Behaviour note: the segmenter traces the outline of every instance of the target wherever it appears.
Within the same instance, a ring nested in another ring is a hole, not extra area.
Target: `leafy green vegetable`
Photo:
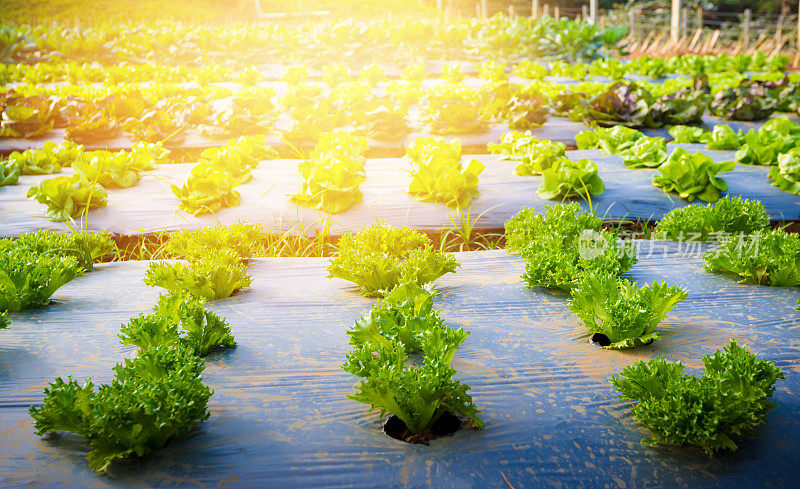
[[[166,346],[179,344],[188,348],[198,356],[204,356],[216,348],[231,348],[236,346],[229,326],[224,319],[203,307],[204,301],[195,299],[187,295],[161,295],[152,315],[141,314],[138,318],[133,318],[121,327],[120,341],[124,345],[135,345],[143,349],[160,346]]]
[[[525,208],[506,222],[507,247],[525,259],[526,263],[523,279],[529,287],[540,286],[568,291],[577,285],[585,274],[593,272],[619,275],[628,271],[637,261],[635,247],[618,245],[618,237],[616,233],[602,229],[602,220],[587,213],[581,213],[577,203],[545,206],[545,214],[534,208]]]
[[[359,186],[365,179],[364,167],[366,160],[363,155],[367,148],[366,139],[362,136],[356,136],[344,131],[334,131],[327,133],[323,133],[315,149],[311,154],[311,158],[298,164],[298,169],[303,179],[299,193],[291,195],[292,200],[302,205],[313,207],[332,213],[341,213],[362,200],[363,196]]]
[[[588,102],[584,118],[587,123],[593,123],[603,126],[613,126],[618,125],[630,127],[640,127],[644,125],[649,112],[649,106],[653,101],[653,96],[649,91],[633,82],[620,81],[613,84],[604,92],[599,94]]]
[[[675,241],[696,241],[705,242],[715,238],[719,238],[725,234],[749,234],[766,228],[770,222],[770,217],[762,203],[757,200],[744,200],[740,196],[732,199],[727,195],[718,200],[715,204],[706,206],[695,204],[673,210],[666,214],[655,228],[655,234],[661,239],[667,239]]]
[[[91,448],[87,458],[91,470],[104,474],[114,460],[145,455],[163,447],[171,440],[189,433],[198,422],[208,418],[207,402],[213,392],[202,383],[200,375],[204,368],[203,360],[195,356],[191,350],[172,346],[141,349],[137,358],[116,365],[114,381],[96,388],[89,378],[82,386],[70,377],[66,381],[59,377],[44,390],[45,398],[41,406],[32,406],[29,411],[34,420],[37,435],[58,431],[74,432],[86,439]]]
[[[758,131],[752,129],[740,137],[741,147],[736,151],[735,158],[736,163],[759,165],[776,165],[778,156],[795,148],[800,141],[800,124],[790,120],[784,116],[767,121]]]
[[[223,171],[208,170],[202,175],[193,173],[182,187],[171,186],[173,193],[179,201],[179,207],[195,216],[215,212],[224,207],[236,207],[240,201],[240,194],[234,188],[240,184],[232,179]]]
[[[710,139],[707,144],[708,149],[721,150],[738,150],[742,143],[743,143],[744,135],[741,131],[738,134],[731,129],[730,126],[724,125],[715,125],[710,134]]]
[[[425,120],[428,124],[431,133],[439,135],[454,134],[464,134],[487,131],[487,122],[482,112],[479,98],[476,94],[475,90],[465,85],[453,83],[446,83],[433,87],[424,97],[423,104],[426,115]]]
[[[578,149],[582,150],[589,149],[600,149],[606,154],[624,154],[629,151],[638,140],[644,138],[644,134],[637,130],[623,126],[616,126],[609,128],[599,128],[592,130],[588,130],[578,133],[575,138]]]
[[[682,198],[690,202],[697,198],[703,201],[711,203],[716,202],[720,197],[720,193],[727,190],[727,183],[715,175],[733,170],[736,164],[732,161],[717,163],[710,157],[701,153],[690,153],[682,148],[677,148],[670,156],[658,169],[661,174],[653,177],[653,186],[664,188],[664,192],[675,192]]]
[[[228,250],[236,254],[241,261],[251,258],[263,249],[266,232],[261,224],[250,224],[240,218],[234,224],[226,226],[219,224],[215,226],[193,231],[179,230],[170,234],[164,250],[171,255],[190,260],[194,260],[214,253],[220,250]]]
[[[64,221],[78,217],[90,209],[107,206],[107,194],[104,188],[95,182],[91,182],[79,173],[71,176],[64,176],[43,180],[28,190],[27,196],[48,207],[46,214],[49,219],[55,221]]]
[[[189,265],[182,263],[152,262],[146,272],[144,281],[146,285],[157,287],[163,287],[173,294],[184,293],[199,299],[211,300],[227,298],[240,289],[250,285],[252,278],[247,274],[246,265],[242,264],[239,257],[232,251],[219,251],[207,256],[193,258]]]
[[[61,287],[73,279],[82,275],[83,270],[74,256],[66,256],[59,254],[41,254],[24,247],[9,247],[0,250],[0,311],[17,311],[44,307],[49,304],[51,296]]]
[[[11,325],[11,321],[7,316],[6,312],[4,311],[0,311],[0,329],[4,329]]]
[[[558,159],[566,157],[566,147],[563,143],[546,140],[541,141],[530,135],[530,131],[525,133],[509,132],[502,135],[500,143],[491,143],[486,145],[491,153],[502,155],[504,159],[516,160],[521,161],[516,168],[516,173],[521,176],[538,175],[546,169],[551,167]]]
[[[676,125],[669,128],[668,132],[673,138],[675,143],[702,143],[704,144],[710,142],[711,138],[710,133],[702,128],[683,125]]]
[[[615,349],[630,348],[645,345],[661,339],[656,328],[673,307],[687,297],[688,293],[676,286],[671,287],[664,282],[645,285],[639,288],[635,282],[609,275],[587,274],[571,293],[570,310],[576,313],[592,335],[601,334],[608,343],[604,348]]]
[[[350,337],[350,343],[358,348],[367,343],[375,346],[388,345],[393,342],[398,342],[404,345],[407,353],[419,351],[422,347],[422,335],[437,328],[444,328],[443,321],[437,311],[433,311],[433,298],[435,294],[431,285],[421,286],[414,284],[402,284],[391,291],[370,313],[356,320],[354,327],[346,332]]]
[[[362,294],[368,297],[384,297],[400,284],[415,284],[421,286],[432,282],[446,273],[453,273],[459,265],[453,256],[435,251],[431,240],[427,236],[406,227],[399,228],[391,227],[381,222],[371,224],[357,233],[344,235],[339,242],[337,254],[330,260],[328,267],[329,277],[341,278],[358,284]]]
[[[780,188],[781,190],[795,194],[800,196],[800,148],[793,148],[786,153],[782,154],[777,157],[777,165],[770,168],[768,176],[773,180],[772,185]]]
[[[754,434],[756,428],[764,423],[767,415],[776,405],[770,398],[774,393],[776,380],[785,378],[782,372],[773,362],[760,359],[732,341],[727,347],[703,358],[705,370],[700,378],[683,374],[684,364],[667,362],[665,358],[655,358],[647,363],[640,361],[624,369],[619,377],[613,376],[610,383],[621,392],[620,398],[639,401],[630,408],[636,419],[653,434],[653,438],[644,439],[643,443],[654,445],[658,443],[695,446],[710,454],[723,449],[736,450],[738,441],[745,436]]]
[[[62,234],[47,230],[40,230],[35,232],[22,235],[14,239],[8,238],[0,239],[0,251],[14,248],[29,251],[38,255],[73,256],[83,271],[88,272],[92,270],[94,261],[104,255],[114,253],[117,249],[109,233],[103,231],[94,233],[77,232]]]
[[[552,200],[559,199],[566,199],[576,197],[583,197],[587,198],[591,195],[600,195],[605,189],[604,184],[598,173],[597,164],[585,158],[575,162],[567,158],[563,157],[555,160],[550,167],[542,170],[542,181],[536,193],[543,198]]]
[[[667,159],[667,148],[664,138],[658,137],[643,137],[638,139],[635,143],[622,154],[623,158],[623,162],[627,168],[657,168],[663,164]]]
[[[739,276],[742,279],[738,282],[770,286],[788,287],[800,285],[800,236],[778,229],[765,231],[759,231],[749,235],[737,235],[725,237],[717,250],[708,251],[704,256],[706,262],[705,269],[709,271],[719,271]]]
[[[104,151],[93,151],[81,154],[72,166],[79,173],[85,176],[87,180],[96,182],[105,187],[129,188],[136,184],[140,178],[139,171],[129,166],[131,162],[128,153],[123,152],[115,153]]]
[[[703,91],[687,87],[674,93],[666,94],[654,101],[650,106],[644,125],[651,128],[683,124],[702,124],[702,117],[705,112],[709,96]]]
[[[264,136],[243,136],[218,148],[210,148],[204,151],[197,165],[193,168],[190,176],[182,187],[171,186],[173,193],[179,200],[179,207],[196,216],[207,213],[214,213],[223,207],[233,207],[239,205],[240,195],[235,187],[250,180],[252,170],[258,165],[259,159],[273,157],[275,152],[264,144]]]
[[[14,185],[18,182],[20,173],[18,167],[14,163],[7,161],[0,161],[0,187]]]
[[[739,87],[735,87],[718,92],[709,106],[713,114],[724,119],[749,121],[766,119],[774,112],[777,102],[766,97],[756,95],[745,89]]]
[[[379,409],[382,415],[387,412],[392,413],[405,423],[408,428],[414,435],[428,429],[446,412],[462,414],[472,420],[474,429],[483,429],[483,422],[478,416],[479,411],[468,392],[471,388],[452,378],[458,372],[449,365],[452,355],[466,336],[448,328],[434,329],[421,337],[425,361],[419,366],[408,366],[406,350],[401,342],[393,342],[386,345],[375,346],[368,343],[354,349],[343,368],[347,371],[360,376],[362,380],[356,387],[356,392],[347,398],[369,405],[371,410]]]
[[[443,202],[450,208],[466,208],[478,194],[477,188],[479,183],[478,175],[482,172],[485,166],[477,160],[471,160],[465,168],[461,163],[461,142],[457,138],[450,143],[446,143],[443,138],[424,137],[416,139],[406,152],[411,161],[413,168],[411,172],[412,181],[409,187],[409,192],[423,202]]]

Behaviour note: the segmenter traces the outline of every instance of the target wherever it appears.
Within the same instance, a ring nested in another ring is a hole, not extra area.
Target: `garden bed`
[[[1,464],[0,486],[85,487],[108,484],[130,487],[377,487],[508,488],[536,487],[545,480],[568,487],[790,487],[800,474],[795,454],[800,436],[800,349],[794,305],[800,296],[798,289],[739,285],[730,277],[703,272],[701,257],[674,243],[640,242],[641,258],[630,274],[641,282],[665,280],[690,292],[661,325],[662,341],[630,352],[608,351],[589,344],[583,329],[567,308],[568,295],[526,289],[520,278],[524,261],[501,251],[456,254],[463,268],[437,282],[442,295],[435,301],[448,325],[472,332],[452,362],[483,412],[486,432],[463,429],[425,445],[405,443],[382,433],[382,419],[347,397],[357,379],[339,369],[350,348],[345,330],[373,305],[348,282],[326,278],[326,259],[255,259],[249,268],[254,284],[230,298],[209,303],[208,307],[228,318],[239,346],[208,357],[204,380],[215,392],[209,406],[212,417],[189,435],[138,461],[116,463],[105,478],[92,473],[84,462],[86,448],[72,436],[36,437],[26,407],[41,402],[43,387],[59,374],[108,382],[113,364],[134,351],[118,343],[119,324],[151,307],[159,291],[141,283],[148,262],[128,262],[99,265],[96,271],[61,288],[48,308],[9,315],[13,322],[0,347]],[[741,443],[737,451],[710,457],[697,450],[644,446],[639,442],[646,434],[628,413],[628,403],[619,400],[607,378],[637,360],[661,355],[684,362],[692,373],[700,370],[702,357],[727,344],[731,338],[781,367],[787,378],[778,384],[774,399],[778,404],[756,436]]]
[[[327,226],[327,232],[334,235],[357,231],[376,220],[429,232],[452,226],[451,218],[459,222],[458,211],[439,203],[420,202],[407,192],[411,179],[408,160],[396,159],[368,159],[365,182],[361,186],[364,200],[339,215],[295,205],[286,194],[296,193],[301,183],[296,160],[265,160],[253,171],[254,179],[236,188],[242,194],[240,206],[221,209],[214,214],[195,217],[180,210],[168,183],[180,185],[186,180],[194,164],[163,165],[129,189],[108,189],[108,206],[89,211],[88,220],[79,222],[77,226],[92,230],[104,229],[116,234],[138,236],[180,229],[196,229],[220,223],[231,224],[241,218],[279,232],[304,230],[309,231]],[[606,188],[603,193],[592,198],[591,208],[606,221],[626,220],[639,221],[658,221],[670,210],[687,205],[687,201],[653,186],[651,180],[657,170],[625,168],[619,156],[602,154],[599,150],[568,151],[570,159],[589,158],[597,163]],[[497,155],[481,155],[475,157],[487,166],[480,176],[479,195],[471,204],[470,215],[477,231],[501,231],[506,220],[525,206],[542,206],[554,203],[535,194],[542,177],[518,176],[514,171],[517,162],[501,160]],[[800,215],[800,197],[771,186],[767,177],[769,167],[739,165],[732,171],[721,176],[729,185],[729,195],[761,200],[774,221],[795,221]],[[35,183],[52,176],[21,176],[20,184],[0,189],[0,211],[5,217],[0,224],[0,235],[18,235],[40,229],[65,230],[65,225],[43,218],[45,207],[25,197],[27,190]],[[733,151],[708,151],[704,145],[669,145],[707,154],[720,161],[733,159]],[[66,167],[61,174],[68,175],[74,171]],[[582,206],[588,210],[591,206],[583,201]]]

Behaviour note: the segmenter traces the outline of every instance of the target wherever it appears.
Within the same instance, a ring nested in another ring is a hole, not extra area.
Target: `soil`
[[[460,429],[463,423],[458,417],[448,412],[441,415],[439,419],[433,424],[432,428],[424,430],[418,433],[414,434],[410,431],[403,421],[393,415],[386,420],[383,429],[385,433],[394,438],[408,443],[419,444],[427,444],[429,441],[442,436],[450,436]]]

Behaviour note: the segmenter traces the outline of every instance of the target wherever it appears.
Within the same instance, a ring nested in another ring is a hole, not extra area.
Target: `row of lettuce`
[[[778,73],[701,75],[693,78],[671,78],[659,83],[645,81],[587,82],[568,84],[535,76],[524,83],[512,83],[505,63],[489,61],[480,66],[480,80],[466,80],[459,64],[444,66],[441,79],[429,83],[425,68],[417,64],[405,67],[401,78],[385,82],[377,68],[354,77],[341,65],[329,68],[323,81],[310,80],[307,72],[296,66],[287,72],[288,83],[277,86],[254,85],[255,80],[233,86],[184,83],[132,82],[96,86],[91,84],[23,84],[5,87],[0,95],[2,113],[1,138],[26,138],[51,136],[61,128],[66,139],[79,144],[100,143],[123,135],[135,141],[180,143],[188,134],[214,139],[274,133],[292,142],[315,143],[320,133],[339,128],[350,128],[373,139],[390,142],[401,141],[411,133],[425,131],[435,135],[487,132],[492,124],[504,124],[521,131],[543,125],[550,114],[588,123],[652,127],[701,123],[706,112],[728,120],[761,120],[776,111],[796,112],[800,98],[797,76]]]
[[[338,61],[354,65],[364,65],[366,60],[389,59],[405,63],[431,60],[530,57],[554,57],[569,61],[589,60],[608,55],[617,50],[617,44],[626,32],[625,28],[601,28],[588,22],[563,19],[496,16],[490,19],[453,19],[401,18],[360,21],[352,19],[312,20],[307,22],[210,25],[196,25],[167,22],[135,24],[104,24],[96,27],[78,28],[56,25],[0,25],[0,38],[7,47],[0,61],[32,63],[70,61],[96,63],[104,66],[143,63],[245,66],[262,64],[266,61],[289,64],[300,62],[318,65]]]
[[[103,66],[95,63],[59,62],[0,64],[0,82],[32,84],[67,82],[74,84],[100,83],[111,84],[148,82],[163,83],[196,83],[202,85],[227,82],[239,83],[247,86],[277,80],[291,85],[310,80],[317,80],[332,86],[345,82],[364,81],[372,85],[400,78],[410,81],[410,75],[423,74],[425,79],[440,76],[445,79],[458,82],[466,75],[493,81],[499,68],[519,78],[531,80],[541,80],[548,76],[583,81],[592,77],[618,79],[631,75],[660,79],[670,75],[698,76],[702,74],[715,75],[732,80],[744,78],[746,73],[762,76],[775,76],[785,71],[788,60],[783,56],[768,56],[759,51],[752,55],[742,53],[734,55],[685,55],[660,58],[645,56],[625,61],[616,58],[598,59],[588,63],[574,63],[557,60],[548,63],[526,59],[512,63],[504,61],[487,61],[465,64],[455,60],[443,63],[411,63],[402,67],[372,62],[356,69],[341,62],[312,67],[307,63],[296,63],[286,66],[256,68],[250,64],[240,69],[220,64],[201,66],[188,65],[122,64]]]
[[[716,202],[728,188],[727,182],[718,175],[734,169],[737,164],[768,166],[771,184],[787,192],[800,195],[800,152],[797,148],[800,137],[800,125],[783,116],[766,121],[761,128],[735,131],[726,125],[716,125],[711,131],[698,127],[679,125],[668,129],[675,143],[705,144],[709,150],[736,150],[731,161],[716,161],[710,156],[678,147],[670,151],[664,137],[649,137],[637,130],[623,126],[588,130],[575,135],[579,150],[598,149],[604,153],[621,156],[625,167],[632,169],[656,169],[659,173],[652,178],[653,185],[675,194],[690,202],[696,199],[711,203]],[[529,132],[506,132],[500,142],[487,145],[491,153],[501,155],[504,159],[518,161],[516,172],[520,176],[541,175],[543,180],[537,193],[544,198],[588,197],[602,193],[605,188],[595,163],[585,158],[575,161],[568,159],[564,143],[538,139]]]
[[[166,245],[170,254],[184,258],[181,262],[151,262],[145,274],[145,284],[165,288],[152,313],[133,318],[121,327],[120,342],[140,348],[137,357],[118,364],[113,382],[99,387],[59,377],[46,390],[44,404],[30,408],[38,433],[69,431],[82,435],[92,447],[88,460],[94,471],[105,472],[114,459],[145,455],[184,433],[209,415],[206,406],[211,390],[201,382],[202,356],[216,348],[236,346],[227,322],[204,308],[204,301],[222,299],[251,284],[246,264],[266,234],[260,226],[242,223],[176,234]],[[461,415],[477,430],[484,427],[467,385],[456,380],[452,360],[469,333],[447,327],[434,305],[433,281],[460,266],[454,257],[435,250],[429,238],[419,233],[376,223],[356,234],[344,236],[328,266],[329,276],[355,282],[363,295],[381,300],[348,331],[353,349],[342,368],[361,379],[351,398],[402,420],[401,440],[422,443],[437,435],[437,424],[446,413]],[[686,290],[661,282],[641,286],[622,276],[638,262],[635,248],[619,241],[618,230],[604,229],[601,219],[583,212],[574,203],[553,205],[541,212],[528,207],[507,222],[507,248],[526,260],[522,280],[530,287],[564,290],[570,294],[569,306],[594,342],[608,349],[636,348],[660,340],[657,326],[675,305],[688,297]],[[706,369],[701,378],[682,374],[683,366],[658,358],[632,365],[610,380],[624,398],[638,400],[632,409],[635,416],[654,436],[648,441],[697,446],[709,453],[736,448],[736,442],[762,424],[775,403],[769,400],[782,373],[772,362],[759,359],[732,341],[728,347],[704,358]],[[736,275],[743,283],[787,287],[800,286],[800,237],[779,229],[768,230],[769,217],[760,202],[723,198],[714,206],[690,206],[670,212],[654,231],[659,238],[684,240],[690,235],[719,238],[719,247],[705,253],[706,269]],[[0,242],[0,278],[5,292],[0,315],[6,323],[5,312],[44,307],[59,287],[92,268],[92,260],[113,250],[108,234],[60,234],[42,231]]]
[[[736,132],[726,125],[717,125],[710,131],[690,126],[674,126],[669,130],[675,141],[682,143],[705,143],[710,150],[736,150],[732,161],[716,161],[708,155],[679,148],[669,151],[664,137],[649,137],[637,130],[622,126],[583,131],[575,137],[579,149],[598,149],[607,154],[620,155],[626,168],[656,169],[659,173],[652,178],[653,184],[688,201],[716,202],[727,189],[727,182],[718,175],[733,170],[736,164],[770,166],[768,176],[772,184],[787,192],[800,195],[800,124],[780,116],[766,122],[760,129]],[[63,221],[83,215],[90,209],[107,206],[107,188],[125,188],[133,186],[145,172],[168,160],[169,152],[159,143],[137,143],[131,152],[85,151],[82,146],[66,142],[59,145],[47,143],[43,149],[12,153],[0,166],[0,186],[16,184],[20,175],[40,175],[60,172],[63,166],[72,165],[75,174],[40,181],[28,190],[28,197],[47,206],[47,217]],[[367,140],[362,136],[339,130],[322,134],[316,148],[297,165],[302,181],[298,192],[289,196],[297,204],[333,213],[342,213],[364,198],[360,186],[365,181]],[[276,157],[276,153],[263,143],[263,138],[251,136],[231,141],[223,146],[204,150],[183,186],[171,185],[182,210],[196,216],[239,205],[241,195],[235,188],[251,180],[260,160]],[[500,142],[488,144],[489,151],[509,160],[519,161],[515,171],[520,176],[542,175],[537,192],[540,197],[551,200],[586,198],[604,193],[605,186],[595,162],[585,158],[575,160],[567,157],[565,143],[537,139],[528,132],[513,131],[503,135]],[[452,208],[467,208],[478,194],[479,176],[486,166],[476,159],[462,160],[460,139],[448,141],[438,137],[418,137],[406,151],[411,177],[408,192],[422,202],[441,202]]]

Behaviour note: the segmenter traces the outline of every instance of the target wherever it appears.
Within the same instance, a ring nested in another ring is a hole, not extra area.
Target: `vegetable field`
[[[443,15],[423,2],[376,16],[373,5],[332,8],[330,15],[253,20],[244,9],[197,0],[198,12],[144,1],[129,22],[110,5],[107,17],[86,7],[8,7],[0,31],[0,454],[2,487],[248,487],[537,488],[542,487],[791,488],[800,477],[800,236],[800,74],[788,71],[789,58],[770,54],[631,58],[623,42],[627,28],[550,17],[470,19]]]

